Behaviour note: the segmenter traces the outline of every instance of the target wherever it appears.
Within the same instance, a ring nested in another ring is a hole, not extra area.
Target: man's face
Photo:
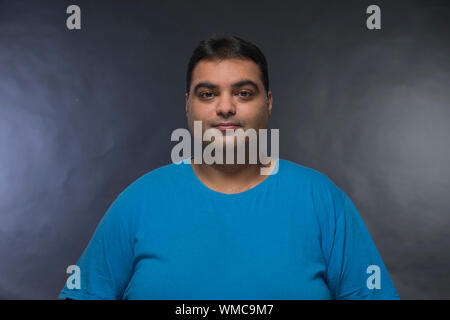
[[[207,129],[214,128],[220,129],[225,136],[225,129],[236,129],[240,128],[245,131],[250,128],[256,129],[257,134],[259,129],[267,129],[272,107],[272,95],[270,90],[266,96],[263,84],[261,80],[261,72],[258,66],[252,61],[248,59],[225,59],[220,61],[216,60],[201,60],[195,67],[192,74],[190,93],[186,95],[186,111],[189,128],[193,135],[194,121],[202,121],[202,135]],[[224,139],[223,143],[228,142]]]

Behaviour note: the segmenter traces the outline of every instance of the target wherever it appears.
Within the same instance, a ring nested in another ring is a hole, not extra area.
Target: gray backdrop
[[[267,56],[274,101],[271,127],[280,129],[280,156],[323,172],[349,195],[366,224],[402,299],[450,299],[450,150],[450,1],[260,1],[225,2],[197,1],[56,1],[0,1],[0,299],[56,299],[68,276],[66,267],[76,262],[108,207],[122,189],[145,173],[170,162],[170,134],[175,128],[186,127],[184,111],[185,72],[189,56],[197,42],[215,32],[226,32],[248,39],[258,45]],[[82,9],[82,30],[71,31],[66,28],[66,7],[77,3]],[[366,27],[366,7],[374,3],[380,6],[382,30],[369,31]]]

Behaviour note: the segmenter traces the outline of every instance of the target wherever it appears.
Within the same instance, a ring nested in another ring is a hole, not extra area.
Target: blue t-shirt
[[[281,158],[277,162],[277,173],[269,176],[258,185],[242,193],[226,194],[214,191],[203,184],[195,174],[190,163],[170,164],[152,171],[138,179],[123,191],[112,204],[101,221],[77,264],[80,269],[81,289],[64,287],[58,298],[87,299],[139,299],[236,300],[359,299],[400,299],[367,229],[349,197],[322,173]]]

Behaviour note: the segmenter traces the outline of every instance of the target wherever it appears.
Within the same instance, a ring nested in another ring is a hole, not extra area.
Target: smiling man
[[[380,256],[361,218],[349,197],[322,173],[284,159],[272,158],[267,163],[205,163],[189,156],[186,161],[182,161],[156,169],[138,179],[122,192],[107,211],[91,240],[77,263],[81,272],[81,287],[74,289],[66,284],[59,298],[86,299],[399,299],[398,295]],[[188,64],[185,109],[190,130],[194,132],[194,121],[202,121],[202,133],[214,128],[218,134],[212,142],[228,150],[234,150],[239,147],[236,135],[226,132],[233,129],[251,130],[266,129],[272,112],[272,94],[269,88],[268,66],[263,53],[253,44],[237,37],[227,36],[216,36],[200,42]],[[262,166],[274,174],[261,175]],[[247,156],[252,150],[244,145]]]

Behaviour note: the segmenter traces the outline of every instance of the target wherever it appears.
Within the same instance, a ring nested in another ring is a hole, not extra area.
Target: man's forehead
[[[232,58],[234,59],[214,60],[201,60],[195,67],[192,74],[192,84],[195,85],[202,82],[207,82],[215,84],[219,86],[230,86],[244,79],[248,79],[258,84],[262,84],[260,79],[261,73],[258,66],[252,60],[246,59],[242,59]]]

